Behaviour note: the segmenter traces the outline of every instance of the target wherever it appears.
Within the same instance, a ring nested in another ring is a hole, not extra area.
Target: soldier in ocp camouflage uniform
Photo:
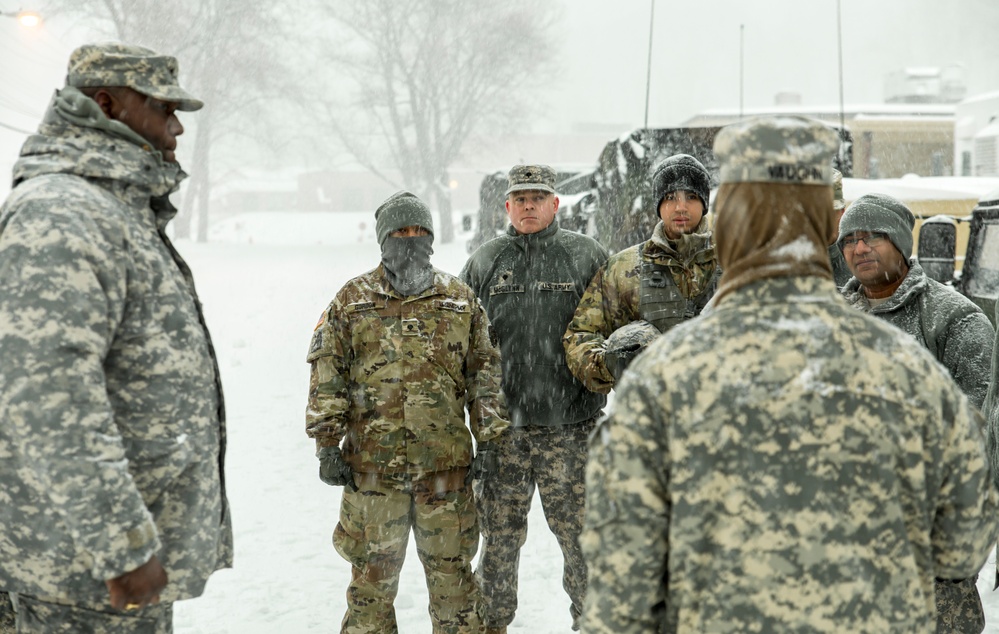
[[[481,449],[472,461],[472,439],[464,420],[466,407],[473,435],[480,446],[496,439],[508,426],[500,388],[500,356],[490,339],[488,318],[472,291],[459,279],[430,266],[434,228],[428,207],[413,194],[400,191],[376,210],[376,231],[383,255],[380,266],[346,283],[323,314],[314,332],[307,358],[312,368],[305,431],[315,439],[323,482],[344,486],[339,522],[333,536],[334,547],[353,567],[342,631],[349,634],[398,632],[393,606],[411,528],[414,533],[419,557],[424,566],[430,597],[430,613],[435,634],[472,634],[481,631],[479,592],[470,566],[478,546],[479,531],[470,481],[490,477],[490,452]]]
[[[587,474],[587,520],[582,542],[590,573],[583,630],[586,634],[676,632],[934,632],[934,577],[963,578],[979,570],[996,538],[999,495],[989,474],[979,412],[926,350],[893,327],[845,305],[833,283],[826,249],[833,226],[830,163],[837,135],[821,123],[796,116],[735,123],[719,132],[714,149],[721,165],[721,185],[716,198],[716,243],[723,274],[711,313],[674,328],[651,345],[621,380],[611,415],[593,432]]]
[[[213,570],[231,565],[232,537],[223,481],[224,411],[216,359],[189,269],[166,236],[166,225],[176,212],[168,198],[185,175],[175,160],[176,137],[184,131],[174,111],[199,109],[203,104],[177,85],[177,60],[140,47],[111,43],[81,46],[70,56],[67,86],[55,93],[38,132],[27,139],[14,170],[14,187],[0,214],[0,395],[0,587],[11,592],[18,632],[167,633],[172,631],[172,602],[199,596]]]
[[[653,210],[660,219],[648,241],[614,254],[593,278],[581,300],[563,338],[568,368],[589,389],[599,393],[608,393],[632,359],[661,333],[699,314],[713,295],[719,274],[706,214],[710,195],[710,174],[696,158],[681,153],[665,159],[653,174]]]

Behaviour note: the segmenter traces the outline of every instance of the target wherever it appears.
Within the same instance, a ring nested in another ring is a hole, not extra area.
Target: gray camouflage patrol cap
[[[840,171],[833,168],[833,206],[834,210],[839,211],[845,209],[845,200],[843,190],[843,177]]]
[[[551,167],[546,165],[516,165],[509,172],[508,188],[505,193],[506,196],[515,191],[532,190],[544,191],[555,194],[556,171]]]
[[[113,42],[81,45],[70,55],[66,85],[78,88],[91,87],[128,87],[142,94],[159,100],[178,104],[178,109],[184,111],[196,111],[203,107],[203,103],[178,85],[178,63],[175,57],[160,54],[143,47]]]
[[[839,137],[832,128],[816,120],[798,116],[779,116],[754,119],[729,125],[718,132],[713,148],[720,165],[720,179],[722,183],[745,182],[827,185],[833,185],[832,160],[839,146]]]

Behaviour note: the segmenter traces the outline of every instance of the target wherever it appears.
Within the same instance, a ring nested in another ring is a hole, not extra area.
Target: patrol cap
[[[91,87],[128,87],[142,94],[159,100],[178,104],[178,109],[184,111],[196,111],[203,107],[203,103],[178,85],[178,63],[175,57],[159,54],[144,47],[114,42],[105,42],[82,45],[70,55],[66,85],[78,88]]]
[[[826,185],[833,185],[832,160],[839,146],[839,137],[833,129],[819,121],[801,116],[780,116],[759,118],[728,125],[718,132],[713,148],[720,167],[720,182],[725,183],[749,182]]]
[[[833,167],[833,206],[834,210],[839,211],[845,209],[845,200],[843,190],[843,177],[841,172]]]
[[[515,191],[532,190],[544,191],[555,194],[556,171],[548,165],[516,165],[510,170],[508,180],[508,188],[505,193],[506,196]]]

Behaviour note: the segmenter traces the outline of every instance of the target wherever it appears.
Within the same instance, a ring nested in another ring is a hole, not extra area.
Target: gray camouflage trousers
[[[526,542],[528,525],[527,519],[536,486],[539,493],[548,526],[556,538],[563,555],[563,587],[571,601],[570,611],[575,631],[582,610],[587,581],[587,569],[577,540],[582,529],[585,498],[585,470],[589,435],[595,424],[595,418],[578,424],[554,427],[529,426],[508,429],[500,439],[491,443],[498,451],[498,472],[484,481],[476,481],[476,494],[482,538],[482,548],[476,572],[483,595],[486,627],[504,628],[513,621],[517,609],[518,577],[520,550]]]
[[[939,580],[935,581],[935,595],[937,618],[937,634],[979,634],[984,631],[985,621],[983,608],[976,584],[977,576],[959,581]]]
[[[333,544],[340,555],[352,565],[352,578],[347,590],[347,610],[340,629],[343,634],[396,634],[398,629],[393,603],[396,596],[411,528],[414,534],[418,555],[423,565],[430,597],[430,613],[434,634],[478,634],[481,630],[479,591],[470,566],[478,547],[479,532],[471,487],[463,482],[467,468],[439,472],[420,479],[405,475],[355,473],[356,493],[344,488],[339,521],[333,535]]]
[[[39,598],[18,594],[8,595],[4,593],[0,600],[0,615],[7,607],[15,617],[16,624],[0,621],[0,634],[172,634],[173,608],[172,603],[163,603],[132,612],[117,611],[109,606],[85,606],[69,604],[57,599]]]

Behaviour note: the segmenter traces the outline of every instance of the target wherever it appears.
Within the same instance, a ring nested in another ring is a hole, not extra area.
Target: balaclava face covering
[[[386,237],[381,246],[382,252],[381,260],[389,283],[398,293],[406,297],[418,295],[433,285],[434,273],[430,260],[434,236],[432,234],[418,237]]]

